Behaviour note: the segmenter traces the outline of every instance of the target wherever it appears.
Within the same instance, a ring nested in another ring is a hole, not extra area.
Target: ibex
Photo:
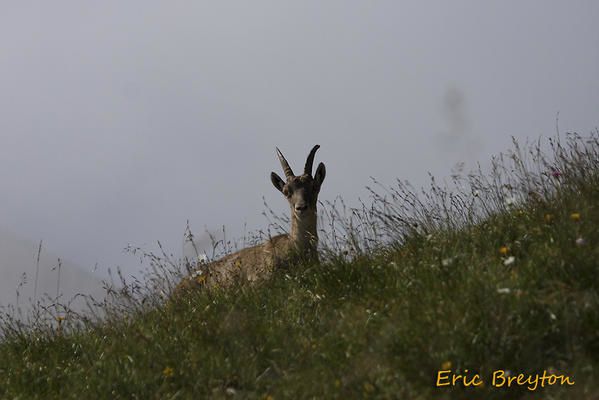
[[[218,286],[222,287],[227,286],[236,281],[244,281],[255,282],[270,275],[274,269],[286,266],[298,258],[316,260],[318,236],[317,231],[317,201],[320,189],[326,174],[325,164],[320,163],[317,168],[316,173],[312,176],[312,170],[315,153],[321,146],[315,145],[308,155],[303,174],[298,176],[294,174],[283,154],[276,148],[277,154],[286,178],[286,182],[274,172],[271,172],[271,180],[275,188],[285,196],[289,203],[291,212],[291,228],[290,233],[276,236],[261,244],[228,255],[218,260],[208,263],[200,263],[196,266],[197,270],[181,282],[175,290],[175,294],[200,286],[214,287]]]

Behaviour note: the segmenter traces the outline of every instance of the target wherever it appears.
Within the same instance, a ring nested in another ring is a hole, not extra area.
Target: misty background
[[[587,134],[599,126],[599,1],[478,1],[295,1],[167,2],[163,1],[97,2],[69,1],[46,2],[2,1],[0,17],[0,305],[11,301],[24,271],[29,277],[23,295],[31,297],[38,241],[44,240],[42,270],[50,271],[59,256],[70,266],[61,283],[65,294],[92,290],[109,267],[121,266],[128,275],[140,270],[139,260],[122,252],[128,244],[154,249],[157,239],[172,253],[180,256],[187,219],[196,234],[226,226],[228,237],[241,237],[244,231],[265,228],[263,197],[276,212],[287,212],[287,203],[269,182],[270,171],[281,173],[274,149],[278,145],[295,169],[301,169],[310,147],[321,144],[315,162],[325,161],[327,173],[320,200],[368,198],[365,189],[371,175],[388,184],[397,178],[424,186],[428,171],[443,179],[459,161],[470,167],[509,147],[512,137],[534,139],[555,134],[558,111],[560,130]],[[40,275],[40,286],[51,293],[56,284],[54,275]]]

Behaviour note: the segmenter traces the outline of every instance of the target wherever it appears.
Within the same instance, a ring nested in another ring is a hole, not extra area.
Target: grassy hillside
[[[326,209],[336,238],[322,237],[328,245],[320,265],[298,265],[255,287],[241,286],[214,292],[198,292],[169,303],[155,285],[171,266],[165,257],[149,256],[153,272],[144,284],[137,283],[114,295],[121,298],[120,306],[104,304],[104,317],[92,318],[61,312],[57,324],[38,319],[25,326],[5,316],[0,354],[0,398],[44,399],[49,398],[245,398],[270,399],[327,398],[403,398],[408,399],[457,398],[506,398],[599,399],[599,142],[596,135],[586,139],[570,134],[563,143],[551,140],[544,156],[540,145],[522,149],[518,146],[495,159],[489,172],[459,176],[444,186],[433,182],[430,188],[419,194],[403,184],[373,192],[373,203],[358,210]],[[493,388],[491,377],[495,370],[505,370],[504,376],[552,374],[569,376],[574,385],[539,387],[532,391],[514,381],[511,388]],[[467,375],[469,381],[478,373],[484,383],[477,386],[435,387],[440,369]]]

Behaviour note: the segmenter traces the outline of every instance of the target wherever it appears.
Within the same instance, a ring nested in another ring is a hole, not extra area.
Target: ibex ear
[[[326,170],[325,166],[321,161],[318,166],[314,176],[314,180],[317,188],[321,188],[320,187],[325,178],[326,174]]]
[[[271,181],[275,187],[277,189],[282,192],[284,187],[285,183],[275,172],[271,172]]]

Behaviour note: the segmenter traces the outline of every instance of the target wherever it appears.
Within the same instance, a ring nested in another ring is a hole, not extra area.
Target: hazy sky
[[[287,204],[269,182],[270,171],[281,172],[273,149],[278,146],[299,171],[311,146],[321,144],[316,162],[325,161],[328,174],[321,193],[322,201],[340,195],[349,200],[362,196],[370,175],[389,183],[396,177],[423,185],[428,170],[443,178],[457,161],[482,161],[509,146],[511,135],[522,138],[553,134],[558,111],[561,130],[587,134],[599,125],[599,2],[595,1],[225,1],[76,1],[1,1],[0,22],[0,228],[36,242],[41,239],[55,253],[89,268],[99,261],[101,268],[121,264],[132,271],[139,268],[135,260],[120,253],[128,243],[141,245],[161,239],[170,250],[179,253],[186,219],[196,231],[226,225],[232,236],[240,235],[246,222],[250,229],[264,227],[262,195],[275,210],[287,212]]]

